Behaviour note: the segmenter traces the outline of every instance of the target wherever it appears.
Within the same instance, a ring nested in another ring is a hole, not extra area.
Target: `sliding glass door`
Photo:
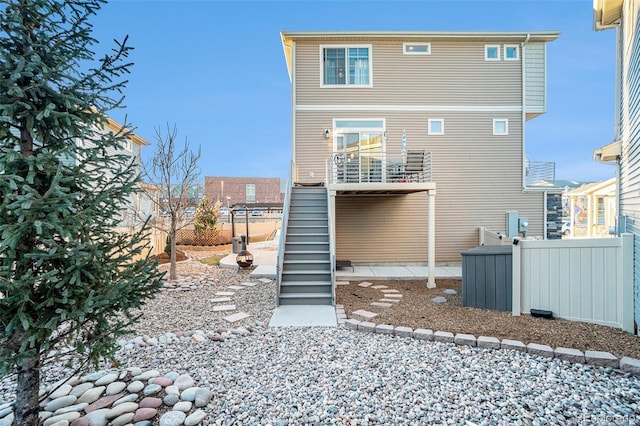
[[[335,121],[335,147],[336,169],[338,180],[345,183],[382,182],[382,164],[384,149],[384,122],[379,120],[361,121],[345,121]]]

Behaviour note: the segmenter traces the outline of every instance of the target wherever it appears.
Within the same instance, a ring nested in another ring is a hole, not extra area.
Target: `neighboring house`
[[[573,237],[608,237],[615,233],[616,221],[616,178],[611,178],[609,180],[587,184],[568,192],[564,196],[568,199],[570,215],[570,230],[568,234]]]
[[[241,177],[205,176],[205,194],[210,201],[215,202],[219,201],[222,205],[227,207],[237,204],[270,203],[278,203],[282,202],[282,195],[280,191],[280,178]]]
[[[594,160],[615,164],[618,183],[618,229],[620,233],[627,232],[634,234],[634,316],[636,324],[640,324],[640,100],[640,37],[638,37],[638,29],[640,25],[640,0],[593,0],[594,16],[594,30],[617,29],[616,64],[616,92],[614,133],[612,142],[594,151]]]
[[[554,188],[527,186],[525,162],[525,122],[546,112],[546,44],[559,36],[558,32],[283,32],[281,36],[288,70],[292,85],[292,130],[293,179],[300,185],[322,184],[329,190],[329,207],[336,258],[363,264],[435,264],[461,261],[461,252],[477,245],[479,227],[505,231],[507,211],[517,211],[519,216],[528,219],[527,236],[545,237],[547,216],[545,197],[552,195],[561,204]]]

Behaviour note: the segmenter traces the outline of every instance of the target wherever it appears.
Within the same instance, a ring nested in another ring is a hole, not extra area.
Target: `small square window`
[[[444,120],[442,119],[429,119],[428,122],[428,135],[444,135]]]
[[[431,55],[430,43],[403,43],[403,53],[406,55]]]
[[[508,119],[493,119],[493,135],[508,135]]]
[[[485,60],[490,61],[499,61],[500,59],[500,46],[498,45],[485,45]]]
[[[504,59],[507,60],[518,60],[519,58],[519,46],[517,45],[504,45]]]

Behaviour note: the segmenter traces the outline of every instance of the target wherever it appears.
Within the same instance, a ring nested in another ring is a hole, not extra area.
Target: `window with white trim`
[[[246,184],[246,201],[247,203],[251,203],[256,202],[256,188],[255,184]]]
[[[504,60],[519,60],[519,46],[517,45],[504,45]]]
[[[371,72],[371,45],[359,46],[321,46],[321,86],[371,86],[372,77]]]
[[[123,142],[123,148],[128,151],[132,151],[133,150],[132,141],[129,139],[124,139]]]
[[[499,61],[500,59],[500,46],[498,45],[485,45],[485,60],[488,61]]]
[[[403,45],[403,54],[408,55],[431,55],[431,48],[430,43],[408,43],[404,42]]]
[[[493,119],[493,135],[508,135],[508,119]]]
[[[439,119],[428,119],[428,135],[444,135],[444,119],[443,119],[437,118]]]

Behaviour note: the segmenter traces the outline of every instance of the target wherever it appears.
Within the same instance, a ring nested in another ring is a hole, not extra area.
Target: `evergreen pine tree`
[[[15,424],[38,425],[40,371],[52,352],[76,365],[114,357],[116,340],[136,319],[135,309],[160,289],[162,276],[153,263],[147,261],[146,225],[131,234],[116,231],[125,210],[137,190],[138,168],[128,155],[117,154],[130,135],[126,127],[115,132],[107,128],[107,112],[121,106],[125,77],[131,66],[127,58],[130,49],[124,41],[116,44],[113,51],[96,61],[92,46],[97,42],[91,36],[90,18],[102,7],[103,0],[5,0],[0,7],[0,369],[0,375],[16,373]]]

